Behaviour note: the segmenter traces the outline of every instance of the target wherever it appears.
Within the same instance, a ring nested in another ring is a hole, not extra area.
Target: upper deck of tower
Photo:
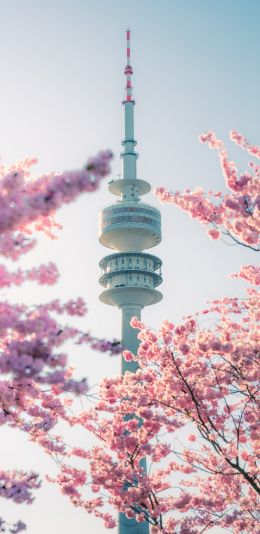
[[[140,196],[150,192],[151,186],[147,181],[138,179],[136,166],[138,155],[135,149],[137,143],[134,136],[134,109],[135,103],[132,93],[132,78],[133,70],[130,61],[130,30],[127,30],[127,64],[124,70],[126,78],[125,97],[123,101],[125,120],[125,134],[122,144],[124,149],[121,155],[123,162],[123,169],[122,178],[116,180],[112,180],[109,184],[109,191],[118,197],[117,203],[111,205],[103,209],[100,214],[100,233],[99,240],[103,245],[115,250],[122,251],[141,251],[156,246],[161,240],[161,218],[159,210],[147,204],[140,202]]]

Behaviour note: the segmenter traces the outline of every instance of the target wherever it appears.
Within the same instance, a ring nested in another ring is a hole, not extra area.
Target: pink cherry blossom
[[[213,229],[208,230],[208,234],[211,238],[212,239],[214,240],[219,239],[219,238],[221,235],[219,231],[217,229],[213,228]]]
[[[1,168],[0,184],[1,192],[1,209],[0,232],[4,232],[17,229],[23,226],[23,230],[26,230],[26,225],[32,222],[39,224],[36,217],[41,216],[41,224],[38,230],[44,230],[45,223],[49,226],[48,220],[43,218],[49,215],[53,215],[53,212],[64,203],[72,202],[80,193],[95,191],[98,187],[100,180],[109,173],[109,165],[112,155],[109,151],[99,152],[97,158],[91,158],[83,170],[79,171],[73,171],[57,174],[51,174],[42,176],[36,180],[28,180],[29,175],[28,170],[36,160],[28,160],[21,162],[7,169]]]
[[[256,145],[251,145],[244,136],[235,130],[230,131],[230,138],[241,147],[241,148],[246,150],[251,154],[256,157],[260,159],[260,147]]]
[[[242,265],[239,272],[231,275],[232,278],[240,278],[245,280],[251,284],[254,285],[260,285],[260,267],[251,265]]]
[[[0,496],[6,498],[11,499],[15,502],[20,503],[24,502],[28,503],[32,503],[34,499],[31,493],[31,490],[40,487],[40,483],[38,479],[38,475],[34,473],[27,473],[15,471],[16,472],[10,472],[0,471]]]
[[[164,203],[171,203],[188,213],[193,218],[197,220],[202,224],[209,227],[208,234],[210,238],[214,240],[224,236],[255,251],[259,251],[260,213],[260,167],[252,162],[249,163],[249,169],[239,174],[235,163],[228,158],[228,154],[222,141],[218,140],[214,132],[211,131],[202,135],[200,139],[203,143],[207,143],[209,147],[218,151],[220,165],[228,192],[205,192],[202,188],[198,187],[193,190],[187,189],[182,193],[168,191],[163,187],[156,188],[155,195]],[[248,152],[258,158],[260,157],[260,147],[250,145],[244,137],[234,131],[231,134],[231,139]]]

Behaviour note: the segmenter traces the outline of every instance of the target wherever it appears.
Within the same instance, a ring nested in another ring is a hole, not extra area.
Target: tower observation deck
[[[147,181],[137,178],[137,164],[138,155],[135,149],[137,143],[134,137],[134,110],[135,102],[132,95],[132,84],[131,79],[133,72],[130,62],[130,30],[127,30],[127,64],[124,71],[126,78],[126,93],[123,101],[125,120],[125,136],[122,142],[123,148],[121,155],[123,166],[122,178],[112,180],[109,184],[109,191],[117,197],[116,202],[101,210],[99,222],[99,239],[100,243],[110,249],[112,253],[104,257],[99,263],[102,272],[99,282],[104,288],[99,299],[106,304],[118,307],[122,312],[122,341],[123,347],[137,354],[139,342],[137,338],[137,330],[133,329],[130,324],[131,318],[135,316],[140,318],[143,307],[158,303],[162,298],[162,293],[156,288],[162,283],[161,270],[161,261],[158,257],[143,251],[153,247],[161,242],[161,215],[158,209],[146,203],[140,201],[140,197],[151,191],[151,186]],[[121,512],[119,518],[119,534],[149,534],[149,526],[147,522],[139,523],[133,519],[129,519]],[[127,362],[122,358],[122,374],[127,371],[135,372],[137,368],[136,362]],[[145,469],[145,460],[142,464]]]

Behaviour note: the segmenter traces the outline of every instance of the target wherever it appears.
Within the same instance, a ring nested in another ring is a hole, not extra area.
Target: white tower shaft
[[[141,314],[142,306],[129,304],[122,306],[122,343],[125,348],[136,354],[137,354],[140,341],[137,337],[138,331],[130,326],[130,322],[133,317],[137,317],[141,320]],[[118,534],[149,534],[149,526],[148,522],[139,523],[133,518],[127,518],[124,513],[120,513],[119,517]],[[138,370],[138,363],[133,361],[127,362],[122,357],[122,374],[128,371],[134,373]],[[140,463],[146,473],[147,469],[146,460],[142,459]]]
[[[122,313],[122,344],[126,349],[131,351],[133,354],[137,354],[138,349],[139,345],[139,341],[137,337],[138,331],[132,327],[130,323],[132,318],[136,317],[141,320],[141,314],[142,306],[136,305],[126,304],[121,307]],[[122,357],[122,375],[127,371],[134,372],[138,369],[138,364],[133,361],[127,361]]]
[[[134,139],[134,100],[130,101],[124,101],[125,115],[125,138],[123,142],[124,146],[124,152],[122,153],[123,161],[123,177],[126,179],[136,179],[136,162],[138,155],[134,149],[136,143]]]

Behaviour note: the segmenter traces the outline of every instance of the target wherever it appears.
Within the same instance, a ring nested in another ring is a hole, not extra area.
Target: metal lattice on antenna
[[[133,73],[133,70],[130,63],[130,31],[129,27],[126,31],[127,49],[127,64],[125,68],[124,73],[126,76],[126,99],[127,101],[131,101],[133,100],[132,93],[132,86],[131,77]]]

